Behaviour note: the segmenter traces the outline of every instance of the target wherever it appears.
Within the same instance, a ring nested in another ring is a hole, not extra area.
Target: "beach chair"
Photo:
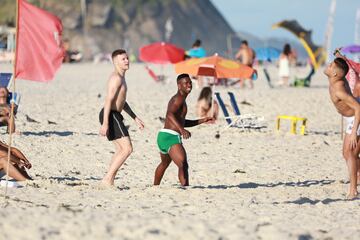
[[[273,84],[272,86],[270,75],[267,69],[265,68],[263,68],[263,71],[268,84],[270,88],[273,88]]]
[[[8,90],[11,84],[11,80],[10,82],[12,75],[11,73],[0,73],[0,87],[6,87]]]
[[[234,94],[231,92],[228,93],[230,98],[231,105],[233,109],[235,114],[234,116],[230,116],[229,112],[228,112],[223,100],[222,99],[219,92],[215,92],[215,96],[218,103],[224,115],[225,119],[228,123],[227,128],[234,127],[238,127],[244,130],[258,129],[259,131],[262,127],[264,127],[259,124],[260,117],[259,119],[256,115],[250,114],[241,114],[237,104],[236,101]]]
[[[295,77],[294,83],[293,86],[298,87],[310,87],[311,79],[314,74],[315,74],[315,70],[314,67],[312,67],[310,72],[306,77],[302,79],[303,78],[299,78]]]
[[[254,114],[241,114],[240,110],[237,104],[235,96],[233,92],[228,92],[229,98],[230,98],[230,102],[236,116],[241,116],[243,124],[249,128],[252,129],[257,129],[259,130],[266,127],[264,123],[264,117],[262,116],[258,116]]]
[[[152,79],[156,82],[161,82],[165,80],[165,76],[163,75],[156,75],[154,71],[147,65],[146,64],[145,68]]]
[[[12,79],[12,74],[10,73],[0,73],[0,87],[5,87],[9,90],[9,94],[7,98],[7,102],[9,105],[12,101],[15,103],[15,107],[14,111],[16,114],[20,101],[20,97],[21,97],[19,93],[15,92],[15,93],[10,92],[10,88]]]

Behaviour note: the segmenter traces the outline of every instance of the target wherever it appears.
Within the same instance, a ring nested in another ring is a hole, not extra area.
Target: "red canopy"
[[[157,43],[150,44],[140,48],[140,54],[139,58],[144,62],[154,63],[159,64],[176,63],[181,61],[184,60],[185,51],[182,49],[172,44],[164,42],[155,42]]]

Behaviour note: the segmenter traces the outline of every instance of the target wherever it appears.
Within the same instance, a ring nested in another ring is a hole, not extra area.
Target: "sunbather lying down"
[[[18,181],[32,180],[31,179],[31,178],[26,171],[26,169],[30,169],[31,168],[31,164],[30,163],[20,150],[16,149],[18,148],[11,147],[11,151],[9,169],[8,175],[12,178]],[[8,145],[5,144],[0,141],[0,171],[4,171],[6,173],[7,169],[8,149]]]

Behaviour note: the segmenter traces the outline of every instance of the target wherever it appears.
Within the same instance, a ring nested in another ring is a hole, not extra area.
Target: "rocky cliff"
[[[177,45],[186,49],[190,48],[194,40],[198,38],[202,40],[204,48],[211,54],[215,52],[222,54],[226,51],[226,37],[234,32],[226,21],[209,0],[88,0],[84,1],[80,0],[27,0],[33,4],[41,7],[53,13],[63,20],[64,32],[64,37],[69,39],[72,47],[84,51],[88,57],[94,54],[102,52],[110,52],[117,48],[125,48],[137,55],[139,46],[157,41],[169,41]],[[13,22],[14,14],[9,11],[2,11],[4,12],[0,19],[0,24],[9,23]],[[0,0],[8,8],[14,4],[15,0]],[[86,3],[86,9],[82,7],[81,2]]]

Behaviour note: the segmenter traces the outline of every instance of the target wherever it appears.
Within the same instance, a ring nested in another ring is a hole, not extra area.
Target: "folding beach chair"
[[[165,76],[163,75],[156,75],[154,71],[147,65],[145,67],[148,73],[152,79],[156,82],[161,82],[165,80]]]
[[[0,73],[0,87],[6,87],[8,90],[11,84],[11,80],[10,82],[12,75],[11,73]]]
[[[12,101],[13,102],[15,103],[15,107],[14,111],[16,114],[20,101],[20,94],[15,92],[15,93],[10,92],[11,81],[12,75],[11,73],[0,73],[0,87],[5,87],[9,90],[9,94],[7,98],[7,102],[9,105]]]
[[[263,117],[259,117],[253,114],[241,114],[234,95],[232,92],[228,92],[230,98],[230,102],[235,114],[234,116],[230,116],[224,103],[221,97],[219,92],[215,92],[215,96],[219,105],[223,112],[225,119],[226,120],[228,124],[227,128],[234,127],[238,127],[244,129],[242,130],[249,129],[247,130],[255,129],[259,130],[262,128],[266,127],[263,123],[264,119]]]
[[[272,85],[270,76],[268,70],[265,68],[263,68],[263,71],[268,84],[270,88],[273,88],[273,85]]]

